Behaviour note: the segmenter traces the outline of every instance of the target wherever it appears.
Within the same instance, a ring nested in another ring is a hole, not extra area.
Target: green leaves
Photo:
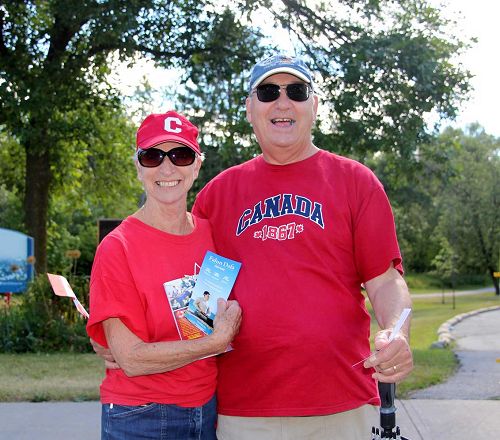
[[[134,124],[126,121],[120,95],[108,83],[112,57],[133,64],[141,57],[150,57],[159,67],[178,68],[182,76],[180,90],[171,90],[171,100],[201,127],[201,143],[208,156],[193,192],[221,170],[260,153],[244,114],[248,73],[256,60],[281,47],[272,34],[268,47],[263,42],[263,29],[285,28],[297,54],[302,54],[315,72],[323,103],[314,134],[317,146],[368,162],[377,157],[387,170],[383,178],[390,186],[411,181],[411,173],[422,168],[415,153],[429,138],[426,119],[430,113],[453,117],[459,102],[467,96],[469,74],[450,62],[468,45],[454,34],[451,24],[424,0],[339,0],[335,2],[240,0],[226,7],[219,2],[196,0],[113,0],[103,1],[79,0],[3,1],[0,10],[0,127],[28,161],[2,171],[6,193],[24,198],[26,228],[36,239],[38,269],[44,271],[47,226],[53,219],[73,237],[90,229],[86,226],[99,215],[122,216],[134,208],[139,191],[129,159],[132,152]],[[71,228],[71,222],[81,222],[82,228]],[[0,150],[1,157],[9,157],[7,150]]]
[[[500,187],[500,139],[488,135],[476,124],[464,131],[449,128],[430,142],[419,147],[418,165],[408,177],[399,181],[399,186],[390,185],[389,190],[391,199],[394,205],[400,243],[405,256],[407,266],[413,270],[424,271],[435,269],[440,278],[450,283],[451,275],[478,274],[492,273],[498,267],[500,228],[500,199],[497,192]],[[384,171],[384,162],[377,162],[377,172],[384,180],[391,171]]]
[[[27,231],[36,239],[37,270],[42,273],[46,268],[47,225],[53,212],[49,209],[50,203],[61,208],[57,201],[60,194],[78,211],[98,215],[114,213],[121,216],[135,207],[138,186],[135,182],[133,166],[129,160],[132,150],[123,155],[124,149],[133,145],[133,129],[125,123],[118,94],[108,84],[108,55],[117,53],[119,59],[135,61],[137,54],[154,56],[157,63],[164,66],[187,66],[194,54],[206,51],[204,37],[213,22],[204,9],[209,3],[195,0],[179,1],[140,0],[126,1],[112,0],[105,2],[66,0],[26,1],[3,2],[0,11],[0,122],[8,134],[26,151],[25,183],[15,185],[24,191],[25,222]],[[120,194],[126,201],[119,204]]]

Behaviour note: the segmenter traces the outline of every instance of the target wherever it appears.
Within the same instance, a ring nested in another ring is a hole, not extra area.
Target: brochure
[[[217,298],[227,299],[234,284],[241,266],[239,262],[221,256],[210,251],[207,251],[197,276],[186,275],[182,278],[164,283],[164,287],[181,340],[200,338],[213,332],[213,324],[217,310]]]

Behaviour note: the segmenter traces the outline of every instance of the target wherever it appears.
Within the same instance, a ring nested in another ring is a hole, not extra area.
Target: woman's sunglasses
[[[253,91],[257,93],[257,98],[262,102],[271,102],[276,100],[279,98],[282,88],[286,90],[286,94],[289,99],[299,102],[304,102],[309,98],[311,90],[312,90],[309,84],[303,83],[296,83],[285,85],[281,85],[268,83],[257,86],[255,90]]]
[[[141,166],[149,168],[158,167],[163,161],[166,155],[172,163],[177,166],[188,166],[194,163],[196,155],[195,151],[186,146],[173,148],[167,152],[156,148],[151,148],[143,150],[140,149],[136,155]]]

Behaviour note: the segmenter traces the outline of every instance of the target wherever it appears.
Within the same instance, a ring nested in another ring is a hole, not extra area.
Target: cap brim
[[[298,78],[309,84],[312,82],[303,74],[295,69],[287,67],[278,67],[280,68],[273,69],[265,73],[256,79],[251,86],[251,90],[258,86],[261,82],[270,76],[280,73],[287,73],[297,77]]]
[[[196,153],[201,155],[201,149],[196,145],[189,142],[183,137],[176,136],[173,134],[169,134],[167,135],[163,134],[158,136],[152,137],[148,139],[137,147],[141,149],[146,149],[154,147],[162,143],[167,142],[174,142],[188,147],[195,151]]]

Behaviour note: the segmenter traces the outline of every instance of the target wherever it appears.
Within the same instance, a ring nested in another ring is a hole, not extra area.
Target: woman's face
[[[189,191],[198,175],[201,164],[201,159],[198,155],[193,164],[186,166],[177,166],[172,163],[168,156],[165,156],[162,162],[159,166],[152,168],[144,167],[136,160],[136,165],[139,179],[143,184],[148,200],[163,204],[175,204],[180,202],[185,203]],[[165,142],[153,147],[166,152],[183,145],[173,142]]]

